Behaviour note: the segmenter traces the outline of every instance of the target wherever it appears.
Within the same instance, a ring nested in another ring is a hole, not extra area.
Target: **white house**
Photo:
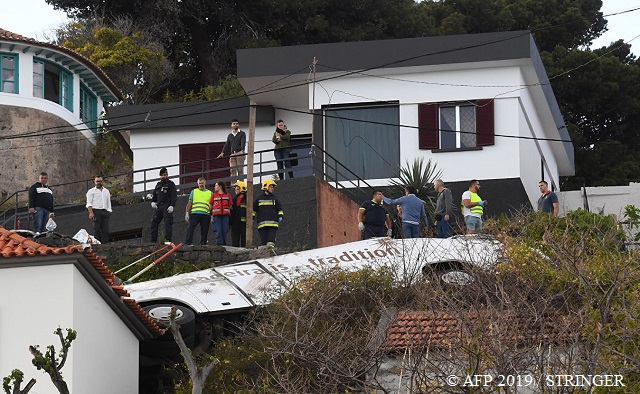
[[[100,116],[106,103],[122,100],[121,93],[104,72],[88,59],[73,51],[55,44],[37,41],[0,28],[0,137],[4,138],[0,145],[5,169],[0,185],[3,191],[13,192],[37,180],[37,174],[43,170],[51,171],[50,178],[56,184],[88,178],[91,171],[91,148],[94,144]],[[6,171],[12,167],[19,167],[20,171]],[[69,158],[79,165],[69,166]]]
[[[25,380],[22,387],[32,378],[38,380],[32,391],[42,394],[58,393],[47,374],[36,369],[31,363],[32,357],[28,349],[30,345],[39,345],[42,352],[46,352],[46,346],[53,345],[58,353],[61,348],[60,339],[53,333],[59,326],[66,334],[66,327],[77,331],[77,339],[72,342],[68,357],[61,372],[72,393],[138,393],[139,351],[139,341],[159,335],[163,332],[122,288],[113,284],[114,277],[96,254],[88,249],[84,251],[78,245],[62,248],[45,246],[0,227],[0,288],[2,292],[0,299],[0,377],[9,376],[12,370],[19,369],[24,373]]]
[[[504,206],[534,205],[539,195],[537,184],[540,179],[547,180],[554,190],[559,190],[559,177],[574,174],[573,147],[531,33],[524,31],[495,33],[248,49],[237,50],[238,77],[248,96],[264,109],[272,108],[274,114],[257,119],[255,150],[272,149],[273,120],[283,119],[299,143],[321,147],[327,154],[320,153],[326,166],[331,167],[335,159],[356,174],[345,178],[359,177],[374,186],[388,185],[388,179],[397,177],[401,166],[416,158],[431,159],[443,173],[446,184],[458,183],[461,189],[473,177],[490,186],[483,189]],[[206,124],[204,114],[214,117],[225,102],[173,103],[160,109],[149,106],[116,107],[109,110],[117,120],[111,126],[129,130],[135,171],[152,166],[175,165],[174,174],[183,172],[176,164],[186,160],[211,158],[223,144],[229,131],[228,121]],[[212,153],[184,154],[187,144],[218,144]],[[242,128],[247,129],[248,111],[246,106],[241,119]]]

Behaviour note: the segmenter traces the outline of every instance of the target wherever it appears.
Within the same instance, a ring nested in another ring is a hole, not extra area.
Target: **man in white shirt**
[[[94,233],[94,237],[102,243],[108,243],[109,239],[109,220],[112,210],[109,190],[103,187],[103,180],[101,176],[95,176],[94,181],[95,187],[91,188],[86,194],[87,202],[86,207],[89,213],[89,219],[93,221]]]

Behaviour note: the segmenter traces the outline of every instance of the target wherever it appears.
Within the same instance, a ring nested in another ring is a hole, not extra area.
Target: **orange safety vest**
[[[232,200],[231,196],[227,193],[213,193],[210,202],[212,208],[211,213],[214,216],[229,216],[231,213]]]

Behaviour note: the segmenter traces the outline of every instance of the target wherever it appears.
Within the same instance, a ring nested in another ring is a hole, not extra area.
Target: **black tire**
[[[465,286],[473,283],[476,279],[475,277],[464,269],[464,264],[452,262],[437,264],[423,267],[423,274],[430,280],[434,280],[442,285]]]
[[[190,309],[181,305],[173,304],[150,304],[143,307],[143,308],[157,324],[165,328],[169,326],[169,317],[168,317],[172,307],[175,307],[177,315],[175,321],[180,327],[180,332],[183,338],[190,338],[194,337],[195,331],[195,325],[196,321],[194,312]],[[157,339],[167,341],[174,341],[173,335],[169,332]]]

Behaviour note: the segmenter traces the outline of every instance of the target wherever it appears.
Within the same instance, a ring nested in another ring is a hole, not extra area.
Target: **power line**
[[[487,41],[481,43],[418,55],[370,67],[364,70],[352,71],[347,71],[346,74],[339,74],[319,79],[318,82],[340,78],[355,74],[364,74],[369,71],[387,67],[396,64],[424,57],[447,53],[485,46],[521,37],[525,35],[533,34],[540,31],[547,30],[575,23],[579,20],[575,20],[564,23],[537,29],[516,36]],[[261,91],[266,87],[271,86],[292,76],[307,68],[305,67],[279,79],[271,82],[263,86],[241,96],[211,102],[187,103],[183,106],[173,107],[175,109],[187,108],[202,105],[214,107],[219,105],[224,102],[235,99],[297,87],[307,85],[309,81],[305,82],[283,85],[277,87],[266,91]],[[44,131],[61,128],[80,126],[86,123],[82,122],[75,125],[69,126],[53,126],[25,134],[0,137],[0,139],[23,138],[30,136],[45,136],[66,133],[76,131],[78,129],[42,134],[37,134]],[[159,123],[180,117],[189,116],[205,113],[210,113],[215,111],[206,111],[205,108],[193,112],[176,116],[160,122]],[[605,16],[621,14],[638,10],[640,7],[606,15]],[[145,112],[123,115],[127,117],[144,114]],[[541,82],[535,84],[525,85],[521,88],[543,83]],[[568,71],[569,73],[580,67],[580,66]],[[123,129],[128,126],[124,126],[118,129]],[[509,87],[507,86],[495,86],[498,87]],[[453,83],[449,86],[455,86]],[[596,60],[592,60],[586,64]]]

